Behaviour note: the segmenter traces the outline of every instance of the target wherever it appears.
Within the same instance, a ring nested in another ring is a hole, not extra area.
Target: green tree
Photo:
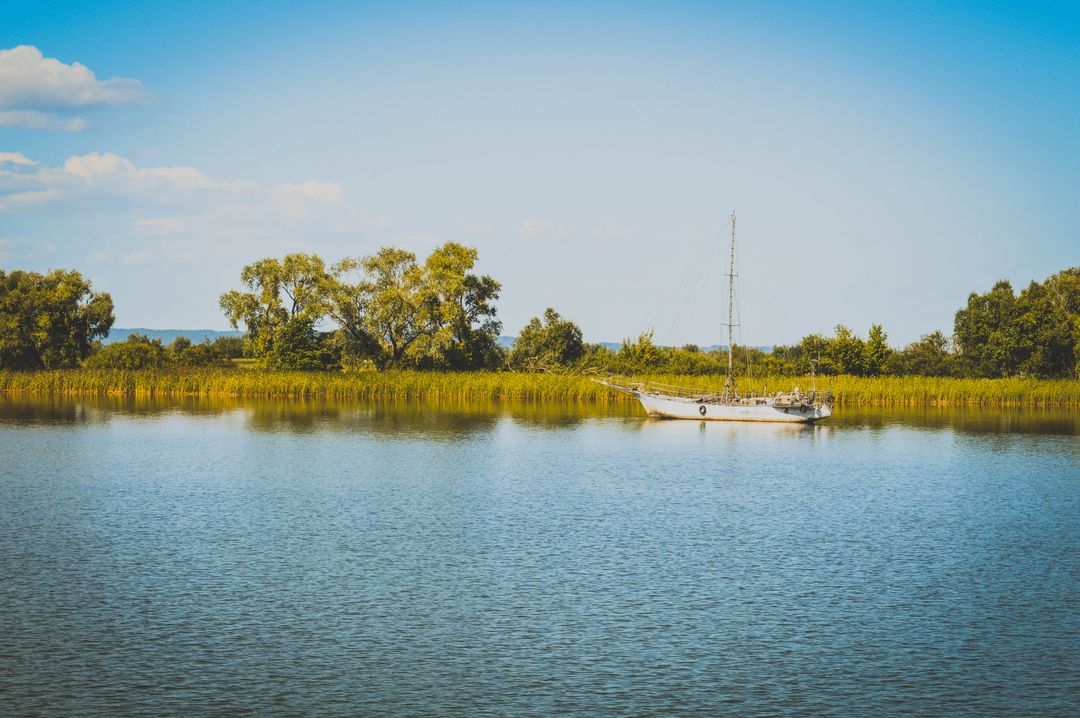
[[[288,255],[282,259],[266,258],[244,267],[240,278],[250,291],[230,291],[220,296],[220,305],[233,327],[245,326],[253,355],[264,367],[277,361],[274,357],[291,355],[292,348],[275,346],[280,341],[301,340],[305,334],[296,326],[315,325],[326,313],[329,278],[322,259],[317,256],[298,253]],[[304,347],[295,347],[296,352],[303,353]],[[289,325],[295,319],[301,324]]]
[[[158,339],[149,339],[146,335],[132,334],[125,341],[108,344],[87,359],[83,365],[88,368],[100,368],[138,370],[161,368],[168,365],[172,359],[169,352]]]
[[[77,366],[89,355],[94,339],[107,336],[114,320],[112,300],[108,293],[93,293],[91,283],[76,271],[54,270],[44,275],[34,272],[0,270],[0,368],[19,369],[51,369]]]
[[[432,252],[423,265],[418,265],[415,254],[398,248],[385,247],[371,257],[346,259],[333,267],[333,282],[328,295],[331,316],[339,325],[346,353],[354,358],[369,359],[378,366],[437,368],[448,367],[466,369],[498,366],[502,358],[497,339],[501,325],[495,317],[494,301],[498,296],[500,284],[490,277],[471,273],[477,257],[476,250],[453,243],[446,243]]]
[[[778,366],[778,373],[791,374],[801,374],[810,371],[812,363],[816,368],[816,372],[824,374],[834,374],[839,373],[837,367],[830,355],[830,339],[818,333],[805,336],[798,344],[791,346],[776,346],[773,350],[773,357],[774,365]]]
[[[866,352],[865,343],[847,327],[843,325],[837,325],[834,338],[829,341],[828,349],[830,358],[839,373],[861,376],[866,374]]]
[[[1039,377],[1066,377],[1075,375],[1077,361],[1074,353],[1080,337],[1076,315],[1069,313],[1070,298],[1060,285],[1061,273],[1043,283],[1032,282],[1029,287],[1023,290],[1017,300],[1016,333],[1020,358],[1019,373]]]
[[[432,295],[439,309],[439,323],[450,334],[448,345],[444,351],[445,362],[450,368],[461,369],[496,368],[504,355],[497,343],[502,324],[497,320],[494,302],[499,296],[501,285],[489,275],[478,276],[472,273],[478,257],[477,250],[452,242],[447,242],[432,252],[424,262],[424,290]]]
[[[893,352],[887,342],[887,336],[881,324],[872,324],[870,330],[868,338],[864,346],[863,369],[865,374],[871,376],[881,375],[887,371]]]
[[[985,377],[998,377],[1015,375],[1019,369],[1022,353],[1020,348],[1017,300],[1011,285],[1008,281],[1003,280],[996,283],[990,291],[984,294],[971,293],[966,307],[955,314],[954,334],[960,354],[975,375]]]
[[[1073,328],[1072,333],[1074,340],[1073,357],[1074,363],[1072,372],[1064,375],[1080,377],[1080,267],[1074,267],[1058,273],[1047,279],[1045,283],[1055,302],[1069,314]]]
[[[266,368],[278,370],[311,370],[331,368],[336,362],[332,351],[324,344],[328,343],[315,329],[311,319],[301,316],[295,316],[290,318],[280,330],[276,339],[263,359]]]
[[[665,357],[663,351],[653,343],[653,331],[642,332],[636,340],[624,339],[620,348],[616,355],[615,365],[618,371],[625,373],[643,373],[659,370],[664,363]]]
[[[395,247],[384,247],[371,257],[346,259],[333,266],[334,281],[330,294],[330,312],[343,334],[346,352],[351,355],[372,360],[378,367],[416,365],[424,358],[441,353],[440,341],[446,342],[449,336],[436,337],[438,314],[431,297],[424,289],[424,277],[413,253]]]
[[[227,336],[219,336],[214,341],[212,345],[217,353],[222,357],[229,360],[244,357],[243,340],[241,337]]]
[[[890,364],[891,373],[902,375],[931,376],[952,376],[958,373],[956,359],[950,350],[950,341],[942,332],[936,331],[921,337],[919,341],[910,344],[895,354]]]
[[[181,336],[176,338],[167,348],[172,363],[181,366],[226,366],[232,364],[215,341],[212,345],[208,340],[198,344],[194,344],[186,337]]]
[[[542,317],[533,317],[520,332],[509,355],[510,364],[513,368],[533,371],[552,367],[566,367],[578,361],[584,354],[585,350],[580,327],[570,320],[562,318],[553,308],[547,308]]]

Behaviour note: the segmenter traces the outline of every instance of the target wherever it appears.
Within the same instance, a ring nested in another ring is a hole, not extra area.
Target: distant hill
[[[243,332],[234,330],[223,331],[204,329],[173,329],[125,328],[114,327],[103,341],[104,345],[125,340],[132,334],[142,334],[151,339],[157,339],[167,345],[171,343],[177,338],[182,336],[194,343],[201,343],[206,340],[212,342],[219,337],[236,337],[243,336]]]

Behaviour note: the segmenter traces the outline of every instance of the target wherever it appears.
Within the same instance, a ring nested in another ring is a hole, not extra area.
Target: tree
[[[501,284],[488,275],[478,276],[471,272],[478,257],[478,250],[448,241],[429,255],[424,266],[425,291],[431,293],[439,308],[440,323],[450,334],[449,346],[444,350],[446,365],[456,369],[496,368],[502,359],[502,351],[496,342],[502,325],[496,318],[496,309],[493,302],[499,297]]]
[[[872,324],[870,330],[867,341],[864,346],[863,367],[865,375],[874,376],[886,373],[893,351],[887,343],[887,336],[881,324]]]
[[[317,256],[298,253],[287,255],[284,259],[266,258],[244,267],[240,279],[251,291],[246,292],[234,291],[227,292],[220,297],[220,305],[234,328],[244,323],[253,356],[265,366],[272,356],[289,355],[293,348],[275,346],[279,341],[302,340],[304,332],[296,328],[306,323],[314,327],[327,312],[326,300],[329,280],[323,260]],[[287,331],[291,319],[301,322]],[[305,350],[301,345],[294,350],[301,353]]]
[[[437,320],[437,309],[423,290],[423,274],[413,253],[393,247],[384,247],[371,257],[346,259],[332,267],[334,282],[331,292],[330,312],[344,336],[346,352],[352,355],[370,359],[379,367],[417,364],[423,358],[432,354],[438,341],[434,336]]]
[[[55,270],[43,275],[35,272],[15,271],[7,273],[0,269],[0,368],[19,369],[52,369],[78,366],[89,354],[94,340],[106,336],[114,321],[112,300],[109,294],[92,292],[92,284],[76,271]]]
[[[829,355],[834,365],[839,373],[860,376],[866,374],[866,367],[865,363],[866,353],[865,343],[847,327],[843,325],[837,325],[834,338],[829,341]]]
[[[225,359],[236,359],[244,356],[243,345],[244,343],[242,337],[228,336],[219,336],[213,341],[212,345],[217,353]]]
[[[1018,368],[1020,373],[1038,377],[1057,377],[1074,376],[1076,369],[1076,356],[1074,352],[1080,338],[1077,316],[1069,313],[1069,296],[1058,283],[1063,273],[1042,283],[1032,282],[1029,287],[1023,290],[1017,300],[1016,333],[1020,358]]]
[[[950,341],[942,332],[936,331],[921,337],[919,341],[910,344],[895,354],[890,364],[891,373],[902,375],[933,376],[952,376],[958,373],[956,358],[950,350]]]
[[[1074,362],[1072,371],[1065,374],[1067,376],[1080,377],[1080,267],[1074,267],[1058,273],[1047,279],[1045,283],[1056,304],[1065,310],[1071,319],[1073,329],[1072,333],[1074,342],[1073,353]]]
[[[659,368],[663,363],[665,358],[661,349],[654,344],[652,330],[643,333],[634,341],[625,338],[616,356],[616,364],[621,372],[640,373]]]
[[[834,374],[839,373],[837,367],[830,355],[830,339],[818,333],[805,336],[798,344],[791,346],[776,346],[773,350],[773,357],[784,369],[784,373],[799,374],[810,371],[812,365],[816,366],[816,372],[824,374]]]
[[[1017,321],[1018,311],[1016,297],[1009,281],[1001,280],[986,294],[971,293],[966,308],[957,311],[954,326],[954,335],[961,355],[976,376],[995,377],[1016,375],[1020,365],[1021,355]]]
[[[179,336],[167,347],[170,361],[177,366],[229,366],[231,362],[217,341],[213,344],[207,341],[194,345],[187,337]],[[241,343],[238,338],[227,337],[236,341],[237,344]]]
[[[149,339],[146,335],[132,334],[125,341],[112,343],[103,347],[84,362],[86,368],[102,368],[136,370],[155,369],[168,365],[172,358],[159,339]],[[174,343],[183,341],[190,345],[190,341],[180,337]]]
[[[474,368],[497,366],[502,356],[496,342],[501,325],[496,319],[494,304],[501,286],[489,276],[478,276],[470,272],[477,258],[476,250],[453,243],[447,243],[435,250],[421,267],[412,252],[387,246],[371,257],[346,259],[334,266],[329,305],[331,316],[339,325],[346,353],[354,358],[369,359],[379,367]]]
[[[289,319],[279,331],[277,338],[263,359],[266,368],[280,370],[312,370],[329,368],[341,360],[334,361],[333,351],[324,345],[329,341],[317,333],[311,319],[301,316],[294,316]]]
[[[581,328],[569,319],[564,319],[552,308],[547,308],[542,317],[533,317],[519,333],[509,357],[510,365],[517,369],[534,370],[550,367],[566,367],[579,360],[585,354]]]

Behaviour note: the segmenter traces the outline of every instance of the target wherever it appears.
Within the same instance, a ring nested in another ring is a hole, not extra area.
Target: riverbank
[[[35,372],[0,371],[0,392],[11,394],[75,396],[95,395],[183,397],[295,398],[492,399],[582,401],[598,403],[634,403],[635,399],[580,375],[530,374],[511,372],[443,372],[397,371],[345,373],[335,372],[281,372],[232,369],[182,369],[139,371],[73,369]],[[818,389],[832,389],[839,405],[855,406],[924,405],[1052,406],[1080,407],[1080,381],[1021,379],[959,379],[928,377],[836,377],[818,377]],[[715,392],[723,380],[719,377],[682,376],[652,376],[649,380]],[[766,385],[773,391],[797,385],[806,390],[810,385],[809,377],[754,379],[752,386],[758,392]]]

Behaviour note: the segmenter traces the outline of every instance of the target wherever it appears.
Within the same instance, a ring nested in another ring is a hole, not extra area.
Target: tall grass
[[[32,372],[0,371],[0,393],[32,395],[113,395],[117,396],[351,399],[361,398],[416,399],[497,399],[580,401],[598,403],[634,403],[635,398],[581,376],[503,372],[435,372],[401,371],[345,373],[335,372],[277,372],[222,368],[135,371],[82,369]],[[851,406],[902,405],[1080,406],[1080,382],[1071,380],[997,379],[959,379],[924,377],[837,377],[818,377],[817,388],[833,390],[839,404]],[[718,391],[723,378],[694,376],[650,376],[649,380],[709,391]],[[740,390],[773,391],[799,386],[808,391],[810,380],[806,378],[755,379],[751,385],[742,384]]]

